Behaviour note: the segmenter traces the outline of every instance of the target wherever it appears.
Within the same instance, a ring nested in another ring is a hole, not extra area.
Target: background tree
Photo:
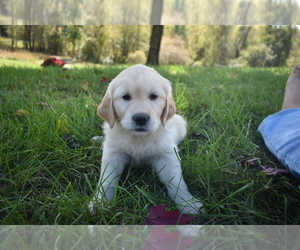
[[[240,56],[241,51],[246,49],[249,35],[252,28],[252,26],[239,26],[235,29],[235,33],[234,35],[236,39],[235,38],[234,45],[234,58],[239,58]]]
[[[85,8],[86,11],[85,16],[85,24],[90,25],[97,23],[101,25],[106,24],[108,16],[110,16],[110,8],[106,8],[109,4],[109,0],[85,0],[84,2],[84,6],[89,6],[89,8]]]
[[[0,3],[0,14],[3,15],[7,15],[8,14],[7,5],[7,1],[9,0],[2,0]]]
[[[152,3],[152,7],[150,19],[150,24],[153,25],[152,28],[150,40],[150,46],[147,59],[147,64],[154,65],[158,65],[159,63],[159,58],[160,46],[163,33],[163,25],[160,25],[163,11],[163,0],[153,0]]]
[[[293,29],[291,26],[281,27],[281,28],[274,26],[266,26],[265,29],[263,41],[268,47],[270,47],[273,52],[276,56],[273,60],[267,63],[266,66],[285,66],[287,60],[289,56],[292,45]]]
[[[74,56],[75,55],[75,51],[77,42],[79,42],[82,37],[83,26],[81,25],[71,25],[73,26],[68,25],[67,26],[63,26],[63,32],[64,36],[68,39],[66,40],[72,44],[71,54]]]
[[[122,63],[126,62],[127,57],[129,53],[136,52],[134,51],[140,50],[144,52],[147,50],[146,44],[149,43],[149,26],[127,25],[123,25],[121,26],[108,26],[109,32],[109,43],[111,46],[111,52],[114,62],[118,63]]]
[[[151,36],[150,41],[150,46],[147,59],[147,64],[152,65],[158,65],[159,63],[159,56],[161,41],[163,33],[163,30],[164,26],[162,25],[153,25],[152,28]]]
[[[17,45],[18,38],[20,30],[20,28],[16,26],[18,24],[17,21],[18,14],[20,10],[23,6],[22,4],[18,4],[17,0],[12,0],[10,1],[6,1],[6,5],[7,4],[5,9],[10,13],[11,19],[11,24],[8,28],[7,30],[8,30],[11,40],[11,49],[14,50]],[[2,8],[4,9],[4,5]]]
[[[299,29],[294,26],[246,26],[218,25],[193,25],[182,27],[156,25],[152,26],[128,25],[89,25],[79,26],[47,25],[12,25],[1,28],[7,32],[0,42],[1,46],[5,45],[5,49],[23,49],[50,54],[67,56],[97,63],[145,63],[148,50],[148,64],[159,64],[157,53],[161,49],[154,46],[164,46],[160,54],[160,63],[166,64],[171,63],[185,65],[193,63],[199,65],[224,65],[247,66],[268,66],[272,67],[290,65],[299,62],[300,45],[299,40]],[[152,60],[150,56],[154,48],[156,54]],[[151,45],[157,44],[149,48],[149,40]],[[158,37],[162,40],[155,41]]]
[[[62,22],[63,23],[69,22],[69,24],[74,25],[79,24],[77,23],[82,23],[82,19],[81,18],[83,14],[83,0],[62,0],[62,11],[60,11],[64,14],[62,16],[61,14]]]
[[[152,0],[152,4],[150,20],[150,25],[159,25],[161,24],[161,20],[163,11],[163,8],[164,0]]]
[[[164,3],[164,18],[165,24],[200,25],[242,25],[246,24],[250,25],[261,24],[288,25],[300,23],[299,6],[299,1],[295,0],[208,0],[196,1],[174,0],[157,0],[153,1],[145,0],[113,0],[113,8],[110,8],[111,1],[107,0],[18,0],[16,6],[23,5],[22,9],[18,11],[17,16],[21,24],[50,25],[75,25],[90,24],[97,25],[110,24],[123,25],[127,24],[131,25],[135,24],[146,25],[148,24],[155,25],[161,24],[160,19],[160,12]],[[0,4],[0,11],[5,17],[0,24],[10,25],[8,21],[12,13],[7,7],[12,0],[2,0]],[[156,10],[151,13],[153,2]]]

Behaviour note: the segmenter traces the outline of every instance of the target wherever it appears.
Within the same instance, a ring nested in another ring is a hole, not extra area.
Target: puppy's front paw
[[[100,195],[97,195],[99,196],[93,198],[90,202],[88,206],[88,208],[91,214],[95,214],[97,210],[98,207],[101,207],[101,209],[110,208],[111,206],[110,202],[107,199],[107,198]]]
[[[187,214],[197,214],[204,213],[205,211],[204,207],[203,209],[203,204],[197,200],[191,200],[180,204],[178,207],[178,209],[182,212],[180,213]]]
[[[91,200],[88,206],[88,208],[91,214],[95,214],[97,210],[98,207],[105,208],[105,207],[109,207],[109,205],[106,201],[106,199],[98,198],[93,198],[93,200]]]
[[[90,202],[88,206],[89,212],[92,214],[96,213],[95,212],[95,205],[96,201],[94,200],[90,201]]]

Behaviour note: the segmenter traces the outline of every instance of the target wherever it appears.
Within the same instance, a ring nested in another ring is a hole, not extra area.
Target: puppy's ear
[[[176,111],[175,101],[174,100],[172,95],[171,90],[167,92],[166,104],[165,105],[163,112],[161,116],[162,125],[165,126],[166,122],[175,115]]]
[[[97,114],[104,120],[108,123],[111,129],[113,128],[115,123],[116,118],[115,109],[114,111],[112,96],[109,90],[108,89],[102,101],[97,110]]]

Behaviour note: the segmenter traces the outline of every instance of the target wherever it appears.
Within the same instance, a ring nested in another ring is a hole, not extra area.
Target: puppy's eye
[[[155,94],[151,94],[149,97],[150,100],[155,100],[159,97]]]
[[[122,99],[126,101],[130,101],[131,100],[131,96],[129,94],[125,94],[127,95],[122,96]]]

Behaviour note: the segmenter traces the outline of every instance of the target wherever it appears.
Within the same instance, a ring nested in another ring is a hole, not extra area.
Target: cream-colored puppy
[[[98,184],[96,196],[88,207],[92,212],[96,201],[100,202],[106,199],[110,202],[114,196],[114,189],[126,165],[132,164],[138,166],[142,164],[153,166],[158,175],[160,180],[166,187],[170,196],[177,205],[178,209],[183,213],[190,214],[198,214],[200,209],[203,205],[191,195],[184,180],[183,180],[180,162],[177,156],[177,146],[186,135],[186,121],[180,116],[175,114],[176,110],[174,101],[172,95],[171,84],[168,80],[164,78],[153,69],[142,65],[135,65],[124,70],[110,83],[106,93],[97,111],[98,115],[105,120],[104,129],[105,139],[103,143],[103,153],[100,179]]]

